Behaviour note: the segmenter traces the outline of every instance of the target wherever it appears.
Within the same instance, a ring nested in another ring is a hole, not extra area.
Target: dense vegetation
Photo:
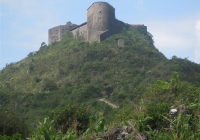
[[[24,59],[19,62],[7,65],[0,73],[0,136],[1,139],[18,138],[41,139],[74,139],[81,135],[86,139],[93,135],[99,135],[111,128],[118,125],[127,125],[126,121],[131,120],[139,132],[145,132],[150,139],[189,139],[198,138],[200,135],[199,107],[200,99],[200,65],[192,62],[186,59],[180,59],[175,56],[169,60],[154,47],[151,34],[145,35],[141,34],[133,29],[128,29],[119,34],[112,36],[101,43],[95,42],[87,43],[80,37],[74,40],[70,32],[64,39],[49,46],[42,43],[40,49],[36,52],[32,52]],[[172,105],[177,107],[181,105],[187,106],[191,110],[192,114],[188,116],[180,115],[173,123],[168,117],[168,113]],[[115,109],[104,103],[97,100],[101,98],[105,98],[118,105],[119,109]],[[121,38],[125,39],[125,47],[117,46],[117,40]],[[171,125],[171,129],[163,134],[163,131]],[[45,123],[37,124],[45,118]],[[154,130],[159,130],[156,134]]]

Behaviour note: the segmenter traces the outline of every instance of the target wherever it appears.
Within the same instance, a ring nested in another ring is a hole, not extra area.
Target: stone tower
[[[109,4],[105,2],[94,2],[87,10],[87,29],[88,31],[87,36],[87,40],[90,42],[95,40],[96,41],[101,41],[108,36],[109,36],[115,32],[115,9]]]

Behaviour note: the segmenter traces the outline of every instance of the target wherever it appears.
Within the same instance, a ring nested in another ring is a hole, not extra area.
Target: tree
[[[20,134],[24,138],[28,135],[29,131],[28,126],[20,119],[19,119],[15,113],[4,111],[6,112],[1,112],[0,115],[0,135],[4,135],[11,136],[17,133]]]
[[[44,42],[42,42],[40,47],[40,51],[41,50],[47,47],[46,43]]]
[[[43,46],[47,46],[45,42],[42,42],[41,44],[41,48]]]

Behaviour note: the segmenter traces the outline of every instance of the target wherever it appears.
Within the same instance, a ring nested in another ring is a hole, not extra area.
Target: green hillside
[[[176,99],[187,99],[188,103],[194,100],[197,96],[197,91],[199,91],[200,75],[200,65],[192,62],[186,59],[180,59],[175,56],[171,59],[167,59],[164,55],[155,48],[151,34],[145,35],[131,28],[119,34],[114,35],[102,42],[93,42],[89,43],[84,41],[81,37],[74,39],[69,32],[64,39],[49,46],[43,43],[38,51],[32,52],[24,59],[16,63],[12,63],[6,66],[0,73],[0,111],[9,111],[14,112],[23,120],[31,125],[30,129],[34,129],[38,121],[40,121],[51,114],[53,110],[61,109],[71,103],[78,105],[82,104],[90,108],[91,112],[104,112],[105,117],[109,120],[115,118],[117,114],[125,108],[132,108],[132,106],[140,103],[141,99],[149,103],[149,95],[156,102],[163,100],[162,97],[155,95],[153,91],[160,93],[162,91],[168,105],[173,104]],[[172,86],[173,82],[169,80],[173,80],[172,76],[174,72],[179,73],[181,89],[176,95],[173,88],[177,85]],[[102,97],[119,106],[119,109],[113,109],[109,105],[99,101]],[[117,45],[117,39],[125,39],[125,47]],[[156,82],[159,80],[168,82],[163,83]],[[191,90],[185,89],[189,86]],[[194,93],[192,97],[190,91]],[[177,97],[172,100],[171,97]]]
[[[180,72],[181,76],[181,79],[191,82],[197,82],[199,78],[197,76],[200,71],[200,66],[192,62],[174,57],[170,60],[167,60],[164,55],[157,50],[153,45],[151,37],[147,35],[142,35],[132,29],[121,34],[115,35],[100,43],[94,42],[91,43],[85,42],[82,39],[74,40],[69,34],[65,39],[50,46],[42,45],[38,51],[32,52],[24,59],[16,63],[12,63],[2,70],[0,78],[1,82],[1,87],[24,92],[32,93],[50,90],[69,86],[98,85],[104,85],[112,87],[114,91],[120,92],[126,84],[132,92],[138,85],[151,83],[158,79],[168,79],[174,71]],[[125,39],[125,47],[117,46],[117,40],[121,38]],[[52,87],[48,87],[48,82],[52,84]],[[122,88],[118,86],[119,84]]]

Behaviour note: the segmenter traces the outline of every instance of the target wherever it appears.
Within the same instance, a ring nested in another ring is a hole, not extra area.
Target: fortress
[[[70,22],[68,22],[64,25],[57,26],[50,29],[49,28],[48,35],[48,44],[50,45],[54,42],[59,41],[65,36],[67,32],[71,31],[74,37],[78,36],[82,36],[85,40],[89,42],[94,41],[98,41],[100,42],[104,40],[108,37],[114,34],[120,33],[123,29],[124,28],[132,27],[138,30],[140,33],[147,34],[147,27],[143,25],[131,25],[123,22],[115,18],[115,8],[108,3],[106,2],[94,2],[87,10],[87,21],[79,25],[73,24]]]

